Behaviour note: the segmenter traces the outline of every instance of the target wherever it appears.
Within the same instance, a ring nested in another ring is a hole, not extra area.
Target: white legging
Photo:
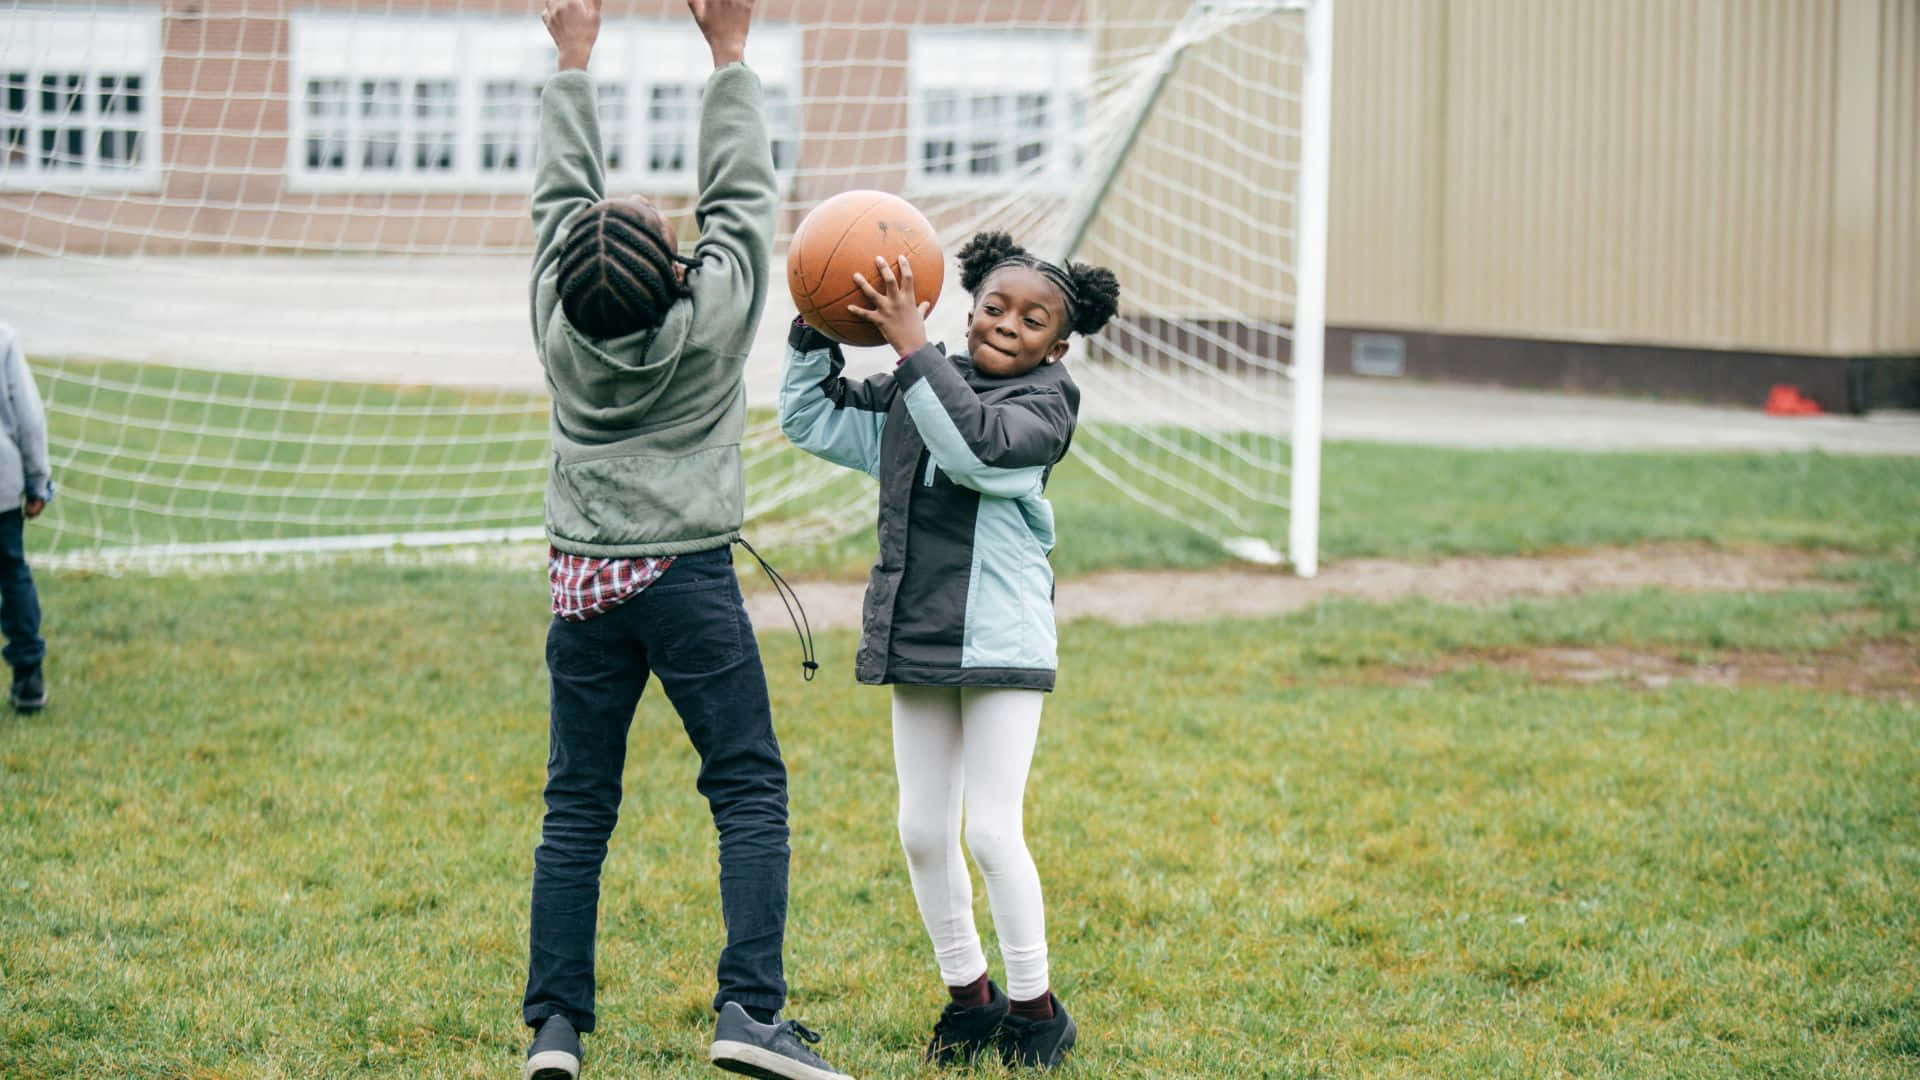
[[[1041,885],[1023,836],[1022,802],[1045,695],[1037,690],[895,686],[892,719],[899,796],[899,830],[916,899],[946,985],[966,986],[986,972],[987,964],[973,919],[971,885],[961,845],[963,809],[966,847],[980,868],[1006,968],[1006,993],[1015,1001],[1037,998],[1050,989]]]

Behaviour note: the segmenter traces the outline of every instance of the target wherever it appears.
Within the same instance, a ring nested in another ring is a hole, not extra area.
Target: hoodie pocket
[[[661,543],[712,538],[738,531],[745,510],[739,445],[729,443],[677,457],[625,455],[556,462],[547,500],[548,523],[560,535],[583,542],[605,545]]]

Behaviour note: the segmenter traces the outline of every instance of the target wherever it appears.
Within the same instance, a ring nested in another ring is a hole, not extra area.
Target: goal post
[[[0,316],[17,330],[47,398],[57,499],[43,521],[49,562],[161,561],[538,540],[548,447],[545,388],[526,321],[527,205],[540,88],[553,55],[536,15],[516,0],[340,0],[305,8],[268,0],[210,0],[188,7],[93,0],[0,0]],[[871,527],[872,482],[793,451],[771,414],[790,304],[777,279],[786,240],[808,208],[848,187],[892,189],[928,213],[951,253],[979,229],[1004,229],[1035,252],[1111,266],[1123,286],[1119,316],[1068,356],[1084,398],[1072,459],[1123,493],[1247,559],[1316,571],[1331,0],[911,0],[877,9],[858,0],[763,2],[747,52],[764,85],[782,195],[769,307],[748,366],[748,527],[779,542],[824,541]],[[691,240],[697,115],[707,56],[679,0],[609,4],[594,64],[611,191],[647,193]],[[953,273],[929,332],[957,345],[967,304]]]

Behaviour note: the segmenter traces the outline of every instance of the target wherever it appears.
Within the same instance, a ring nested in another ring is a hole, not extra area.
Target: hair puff
[[[970,295],[980,287],[993,267],[1010,258],[1027,257],[1026,250],[1014,242],[1009,234],[999,231],[989,231],[976,234],[964,244],[957,256],[962,271],[961,284]]]
[[[1077,298],[1073,331],[1085,335],[1100,331],[1117,311],[1120,291],[1120,287],[1116,277],[1109,269],[1076,262],[1067,267]]]

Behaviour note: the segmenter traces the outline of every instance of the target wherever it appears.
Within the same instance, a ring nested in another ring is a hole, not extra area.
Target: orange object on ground
[[[1789,384],[1776,384],[1771,388],[1765,407],[1765,412],[1771,416],[1821,415],[1823,411],[1817,402],[1803,395],[1796,387]]]

